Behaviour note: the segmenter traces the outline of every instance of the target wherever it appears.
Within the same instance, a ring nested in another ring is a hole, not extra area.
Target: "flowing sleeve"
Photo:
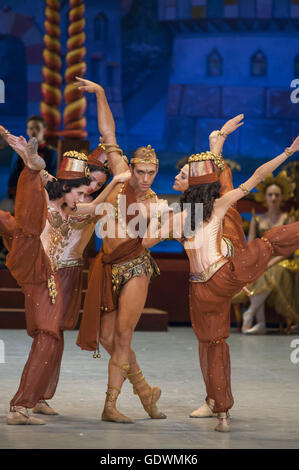
[[[7,250],[10,250],[14,233],[16,226],[15,218],[8,212],[7,212],[0,210],[0,235],[2,236],[4,244]]]
[[[27,284],[34,284],[44,282],[47,280],[49,269],[49,259],[43,248],[40,237],[46,222],[47,212],[47,202],[44,188],[38,171],[29,170],[28,168],[24,168],[19,179],[15,204],[15,218],[16,226],[6,264],[11,273],[15,278],[20,286]]]

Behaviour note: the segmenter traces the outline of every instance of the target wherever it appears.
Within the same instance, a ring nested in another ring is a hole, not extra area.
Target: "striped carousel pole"
[[[65,73],[66,86],[64,92],[64,97],[66,105],[63,115],[65,130],[60,133],[63,137],[75,139],[83,139],[87,136],[86,127],[86,119],[84,115],[86,108],[86,100],[84,96],[84,92],[78,89],[74,84],[76,76],[84,77],[86,70],[86,62],[83,60],[86,54],[85,42],[86,38],[84,30],[85,24],[84,14],[85,12],[84,0],[70,0],[70,7],[69,18],[70,24],[68,30],[69,38],[67,44],[68,52],[66,58],[67,67]]]
[[[62,76],[60,72],[62,66],[62,62],[60,56],[61,47],[60,42],[60,27],[59,29],[60,16],[59,12],[60,8],[60,0],[46,0],[46,9],[45,11],[46,19],[44,24],[46,32],[44,39],[45,48],[43,52],[44,65],[42,72],[44,80],[41,87],[43,99],[40,106],[41,113],[46,122],[46,137],[51,138],[57,138],[59,125],[61,121],[61,114],[59,110],[62,99],[62,95],[60,90],[62,83]]]

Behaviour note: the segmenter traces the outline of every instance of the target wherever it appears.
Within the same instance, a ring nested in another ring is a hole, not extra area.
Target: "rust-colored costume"
[[[246,247],[246,240],[243,228],[242,218],[236,208],[236,205],[229,208],[225,216],[224,220],[223,237],[228,238],[232,242],[234,247],[238,248],[242,248]],[[220,196],[234,189],[233,184],[231,171],[226,162],[224,162],[225,168],[221,173],[219,177],[219,181],[221,185],[220,190]]]
[[[4,245],[7,250],[10,250],[13,238],[13,234],[16,227],[15,218],[8,212],[7,212],[0,210],[0,236],[2,236],[3,241]]]
[[[84,349],[94,351],[99,349],[100,315],[102,311],[110,312],[117,309],[120,289],[115,286],[113,290],[113,278],[121,279],[121,274],[124,274],[125,282],[133,277],[143,275],[145,272],[153,277],[159,274],[159,270],[149,252],[142,245],[142,240],[139,238],[133,238],[127,239],[115,249],[112,253],[108,254],[104,253],[103,246],[97,256],[91,270],[88,285],[88,289],[85,298],[83,316],[77,341],[77,345]],[[132,202],[136,202],[136,197],[132,188],[128,182],[122,186],[120,193],[126,196],[126,210]],[[134,216],[129,215],[127,218],[127,224]],[[132,266],[123,266],[127,263]],[[116,270],[115,274],[111,271]]]
[[[95,227],[91,223],[91,218],[83,217],[69,216],[66,224],[62,224],[58,217],[48,208],[44,189],[38,172],[26,168],[22,171],[18,184],[18,188],[15,206],[15,218],[11,216],[6,219],[1,213],[1,230],[9,240],[7,262],[7,266],[21,287],[25,295],[26,326],[28,334],[34,338],[29,357],[24,368],[19,388],[11,402],[11,406],[16,405],[31,408],[41,399],[50,399],[54,394],[57,386],[63,349],[63,330],[73,329],[77,324],[80,307],[82,286],[81,256],[83,249],[90,237],[89,232]],[[55,298],[55,304],[51,302],[47,283],[50,275],[54,275],[57,294]],[[50,256],[55,257],[57,270],[53,274],[53,263]],[[10,223],[4,225],[5,220]],[[52,248],[52,255],[48,254]]]
[[[215,399],[214,412],[225,412],[233,406],[233,399],[230,381],[230,361],[229,348],[225,341],[230,335],[230,309],[232,297],[241,290],[243,286],[255,280],[264,272],[271,257],[280,255],[288,256],[299,247],[299,222],[285,226],[276,227],[264,233],[263,239],[256,239],[248,244],[246,248],[236,249],[234,256],[218,269],[212,277],[205,282],[196,282],[196,275],[191,275],[190,290],[190,310],[192,325],[199,342],[199,352],[201,368],[206,386],[207,398]]]
[[[242,219],[236,208],[233,206],[228,209],[223,220],[222,236],[231,240],[234,248],[234,257],[225,260],[221,252],[220,237],[215,247],[204,245],[204,250],[211,259],[212,265],[204,272],[209,279],[205,282],[196,282],[196,276],[190,275],[189,293],[190,315],[193,328],[199,342],[199,355],[201,368],[206,386],[207,398],[215,399],[214,412],[225,412],[233,406],[233,398],[231,390],[229,347],[224,340],[230,336],[230,314],[232,297],[239,292],[247,284],[257,279],[267,268],[267,264],[272,256],[271,247],[259,238],[247,245],[246,239],[243,231]],[[299,239],[299,231],[298,226],[284,231],[284,227],[277,228],[264,234],[271,242],[275,250],[275,255],[285,251],[290,254],[294,251]],[[230,169],[225,162],[225,168],[221,173],[219,179],[221,185],[220,192],[221,196],[233,189],[232,177]],[[196,255],[191,249],[188,253],[191,264],[192,258]],[[206,238],[211,241],[211,235]],[[218,262],[213,264],[218,257]],[[287,245],[283,247],[286,240]],[[211,252],[207,253],[210,247]]]

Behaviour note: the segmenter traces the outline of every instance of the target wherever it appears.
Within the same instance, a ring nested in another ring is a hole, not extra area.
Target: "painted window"
[[[206,16],[207,1],[205,0],[192,0],[191,3],[191,17],[194,18],[205,18]]]
[[[168,20],[172,20],[176,19],[177,7],[177,0],[166,0],[165,15],[165,19]]]
[[[95,17],[94,24],[94,39],[96,40],[100,40],[102,41],[108,39],[108,20],[106,14],[102,12]]]
[[[261,50],[259,50],[252,56],[251,61],[251,75],[257,77],[261,76],[265,76],[267,73],[267,60],[265,56]]]
[[[296,18],[298,18],[299,16],[299,0],[291,0],[291,17]]]
[[[237,17],[238,17],[239,9],[239,1],[237,0],[223,0],[224,8],[224,17],[232,18]]]
[[[256,16],[259,18],[271,18],[272,16],[272,0],[257,0],[256,3]]]
[[[213,76],[221,76],[222,74],[222,58],[218,51],[215,49],[208,55],[207,60],[207,75],[212,77]]]

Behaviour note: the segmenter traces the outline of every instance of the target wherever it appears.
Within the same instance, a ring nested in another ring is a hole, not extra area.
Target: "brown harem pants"
[[[11,406],[23,406],[27,408],[33,408],[39,400],[52,398],[56,390],[59,378],[61,362],[64,347],[63,330],[68,329],[73,329],[76,325],[78,319],[81,301],[82,281],[82,270],[78,267],[71,267],[58,270],[60,281],[59,291],[58,295],[62,297],[61,308],[56,310],[49,318],[45,317],[51,310],[47,308],[46,303],[40,297],[38,290],[30,290],[33,295],[26,304],[26,318],[30,317],[31,322],[40,325],[43,320],[42,327],[36,329],[33,335],[33,341],[28,359],[25,365],[18,390],[10,403]],[[33,306],[38,304],[38,309],[34,313]],[[50,332],[59,331],[58,335]]]
[[[292,224],[274,228],[265,233],[262,239],[256,239],[244,248],[236,251],[234,258],[230,259],[228,263],[221,267],[211,279],[204,283],[190,283],[189,297],[190,305],[190,312],[192,325],[199,342],[199,350],[200,364],[206,387],[207,398],[215,400],[214,412],[224,412],[230,409],[234,402],[231,390],[230,367],[230,359],[229,348],[225,340],[230,336],[230,310],[232,297],[240,291],[246,284],[255,280],[267,269],[267,265],[272,256],[290,256],[299,246],[299,222]]]

